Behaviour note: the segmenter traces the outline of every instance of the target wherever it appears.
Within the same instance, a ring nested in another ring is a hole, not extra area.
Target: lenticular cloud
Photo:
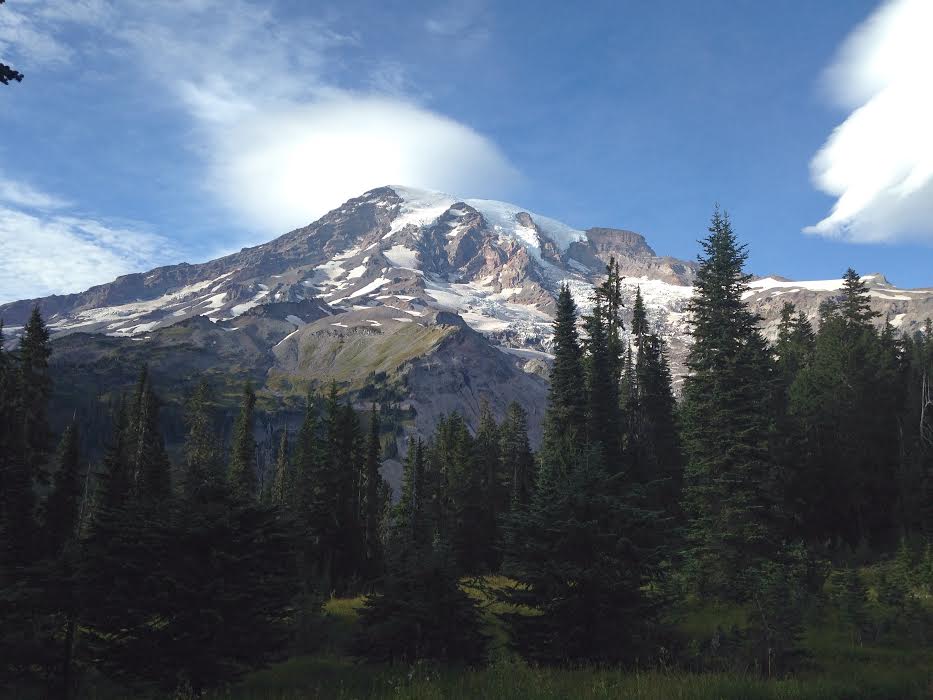
[[[830,214],[816,225],[805,228],[806,232],[858,242],[877,242],[908,238],[933,240],[933,91],[930,86],[933,67],[933,3],[928,0],[889,0],[848,37],[832,67],[827,71],[827,84],[838,104],[852,110],[847,119],[837,127],[810,164],[815,187],[838,198]]]
[[[488,193],[508,186],[518,175],[493,142],[464,125],[404,101],[376,97],[343,96],[306,105],[259,112],[253,117],[216,128],[213,173],[215,190],[255,226],[278,232],[307,224],[347,200],[372,188],[398,182],[421,188],[439,188],[460,193]]]

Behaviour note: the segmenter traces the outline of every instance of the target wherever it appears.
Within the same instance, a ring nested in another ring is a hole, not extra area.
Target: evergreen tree
[[[403,475],[403,497],[396,509],[387,555],[387,569],[381,591],[368,596],[360,615],[360,630],[354,643],[354,653],[372,661],[412,663],[421,660],[474,664],[484,660],[487,640],[480,630],[481,620],[475,601],[461,589],[451,555],[441,539],[431,537],[426,524],[429,520],[426,510],[423,444],[419,441],[410,445]]]
[[[562,285],[557,301],[553,338],[554,360],[551,370],[547,412],[545,416],[545,427],[544,444],[549,452],[559,451],[561,443],[572,443],[585,437],[585,395],[580,381],[584,375],[582,354],[577,329],[577,316],[576,307],[568,287]]]
[[[507,545],[503,571],[518,583],[501,594],[505,603],[534,611],[502,614],[509,627],[513,646],[527,659],[542,663],[571,664],[590,662],[631,664],[650,653],[659,642],[658,603],[648,585],[656,555],[648,543],[655,538],[656,514],[637,505],[638,496],[619,474],[610,477],[602,465],[599,451],[585,448],[572,468],[559,474],[545,465],[529,507],[514,512],[507,522]]]
[[[272,492],[272,505],[279,507],[284,507],[288,502],[291,489],[291,474],[288,439],[288,431],[286,427],[282,432],[278,450]]]
[[[502,466],[502,473],[508,477],[510,509],[523,508],[529,504],[534,488],[535,480],[535,461],[528,438],[527,414],[518,402],[512,402],[507,409],[506,416],[500,428],[500,454]]]
[[[45,531],[48,541],[48,551],[51,557],[59,554],[66,544],[77,536],[78,516],[81,501],[80,452],[78,427],[74,419],[67,427],[61,439],[56,456],[56,469],[54,475],[54,486],[46,502]]]
[[[676,417],[676,403],[673,395],[671,375],[664,341],[656,332],[636,336],[637,352],[634,372],[636,381],[637,401],[635,409],[630,479],[644,486],[649,507],[667,514],[666,523],[669,529],[681,520],[681,492],[683,484],[684,461]]]
[[[432,498],[435,504],[436,527],[442,539],[449,544],[451,554],[461,573],[479,573],[484,570],[490,547],[488,532],[482,530],[488,526],[487,507],[484,490],[484,473],[477,465],[474,441],[462,416],[456,412],[439,419],[430,445],[428,461],[431,484],[428,490],[433,491]]]
[[[48,404],[52,390],[52,381],[49,373],[48,364],[51,351],[50,336],[38,307],[35,305],[21,335],[18,351],[18,364],[21,377],[20,381],[23,439],[26,452],[27,466],[34,479],[41,478],[40,471],[50,450],[51,434],[47,418]]]
[[[686,501],[689,516],[688,547],[695,576],[706,594],[727,599],[745,599],[751,590],[756,565],[771,558],[779,542],[780,528],[775,524],[780,497],[775,488],[768,447],[770,423],[771,371],[768,347],[757,327],[759,318],[747,309],[742,299],[750,278],[742,270],[747,257],[745,247],[738,244],[728,218],[717,210],[713,214],[708,238],[703,241],[694,294],[688,306],[694,342],[686,359],[690,372],[685,381],[683,393],[684,440],[687,458]]]
[[[253,432],[254,426],[254,412],[256,397],[251,385],[248,381],[244,388],[240,413],[235,425],[229,474],[229,478],[232,490],[235,496],[245,501],[257,498],[256,453],[256,444]]]
[[[216,486],[223,478],[223,456],[220,441],[215,432],[210,411],[213,398],[210,386],[203,379],[198,385],[187,406],[186,418],[187,432],[184,448],[184,494],[188,499],[196,500],[200,492]]]
[[[366,567],[368,577],[372,579],[380,575],[383,567],[383,553],[380,522],[385,506],[383,498],[384,491],[382,487],[384,482],[379,470],[381,465],[380,416],[377,406],[373,404],[370,419],[370,431],[367,448],[365,471],[365,494],[363,516],[365,525],[364,532]]]
[[[500,428],[496,422],[488,402],[484,400],[481,405],[479,426],[474,441],[474,452],[475,456],[473,468],[479,472],[480,482],[480,497],[485,510],[482,522],[476,524],[475,534],[481,541],[483,567],[490,571],[498,570],[500,562],[499,546],[500,542],[500,534],[499,530],[501,518],[507,513],[509,506],[509,491],[502,470],[500,439]]]
[[[813,540],[843,542],[853,547],[864,541],[878,543],[893,540],[900,452],[898,416],[903,397],[898,344],[890,330],[880,335],[873,326],[867,286],[851,268],[844,277],[841,297],[823,305],[811,361],[798,372],[789,390],[789,412],[800,427],[795,458],[802,462],[799,473],[804,477],[797,491],[802,494],[804,519],[800,527]]]
[[[160,403],[151,384],[147,368],[143,367],[133,402],[134,412],[130,420],[130,441],[133,457],[133,473],[136,491],[140,501],[149,504],[157,504],[171,496],[171,478],[169,461],[166,452],[159,419]]]

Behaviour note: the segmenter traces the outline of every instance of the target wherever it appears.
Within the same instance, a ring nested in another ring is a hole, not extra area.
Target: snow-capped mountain
[[[124,276],[81,293],[12,303],[0,307],[8,331],[22,325],[34,303],[39,304],[62,349],[65,362],[82,363],[127,351],[141,354],[168,346],[200,350],[197,367],[204,370],[212,361],[240,366],[275,394],[300,379],[339,380],[351,385],[379,372],[405,380],[412,402],[427,427],[439,412],[457,408],[472,417],[485,397],[500,411],[508,400],[519,399],[533,416],[540,412],[545,390],[543,378],[551,344],[551,322],[557,290],[566,283],[584,312],[611,256],[619,261],[629,299],[640,286],[653,322],[668,340],[675,375],[680,375],[689,338],[685,313],[697,264],[657,255],[639,233],[612,228],[578,229],[505,202],[469,199],[393,185],[376,189],[349,201],[313,223],[267,243],[199,265],[181,264]],[[773,336],[782,302],[788,300],[815,317],[820,301],[840,290],[841,281],[795,282],[775,277],[756,278],[746,296],[749,304],[762,315],[765,332]],[[933,290],[904,290],[893,287],[880,275],[868,275],[874,305],[900,330],[912,331],[933,313]],[[80,333],[81,343],[67,338]]]
[[[571,286],[580,305],[587,308],[591,291],[610,256],[621,260],[630,291],[640,284],[661,325],[678,331],[683,299],[688,298],[694,264],[657,256],[640,235],[628,231],[600,228],[582,231],[508,203],[486,200],[463,200],[445,194],[385,186],[352,200],[307,227],[293,231],[269,243],[200,265],[181,264],[125,276],[82,293],[16,302],[0,308],[9,328],[23,322],[33,303],[39,302],[55,334],[79,332],[141,337],[198,315],[227,326],[263,307],[286,305],[296,313],[283,314],[297,326],[326,314],[337,317],[350,311],[395,309],[397,322],[410,322],[427,308],[454,312],[503,349],[547,353],[555,292],[563,282]],[[345,321],[372,326],[376,319],[333,319],[333,327],[350,327]]]

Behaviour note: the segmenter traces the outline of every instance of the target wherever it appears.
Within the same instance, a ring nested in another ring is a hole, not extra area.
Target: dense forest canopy
[[[694,670],[751,669],[764,676],[784,675],[799,668],[804,615],[829,591],[856,639],[899,630],[921,645],[933,641],[933,623],[921,600],[933,583],[933,325],[909,337],[875,323],[864,282],[850,268],[839,296],[822,305],[816,324],[787,303],[775,344],[767,342],[742,298],[750,279],[743,269],[747,255],[724,212],[715,211],[701,249],[698,278],[689,310],[693,340],[682,397],[675,399],[664,339],[654,332],[640,294],[636,295],[630,328],[623,328],[619,268],[611,261],[588,314],[581,318],[568,288],[558,298],[544,436],[537,454],[529,446],[526,412],[515,403],[500,417],[485,405],[475,434],[456,412],[442,418],[427,439],[411,437],[404,452],[403,484],[394,498],[379,469],[387,451],[395,448],[397,412],[391,399],[374,392],[368,405],[352,404],[337,385],[308,394],[299,430],[277,429],[274,463],[257,468],[257,394],[246,382],[231,437],[222,440],[212,387],[203,381],[187,400],[183,453],[167,453],[160,416],[160,389],[142,366],[135,390],[111,402],[103,456],[89,461],[79,414],[56,438],[47,418],[55,393],[47,366],[54,347],[37,308],[14,349],[0,352],[0,673],[11,687],[43,687],[53,697],[72,698],[90,670],[128,688],[186,689],[196,696],[276,660],[318,648],[322,605],[335,595],[367,595],[350,651],[366,661],[483,665],[490,639],[478,603],[462,583],[498,574],[510,582],[492,593],[513,651],[533,664],[564,666],[588,663],[646,667],[671,664]],[[673,628],[686,600],[738,605],[750,611],[742,624],[686,645]],[[898,563],[873,603],[886,614],[873,629],[864,612],[870,601],[855,565],[886,559]]]

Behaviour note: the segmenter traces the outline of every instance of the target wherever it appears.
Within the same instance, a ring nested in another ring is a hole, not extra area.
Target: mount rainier
[[[639,286],[653,322],[667,340],[675,376],[681,376],[689,337],[685,313],[697,267],[696,263],[657,255],[640,234],[614,228],[577,229],[511,204],[393,186],[377,188],[349,201],[313,223],[264,244],[201,264],[178,264],[126,276],[83,292],[14,302],[0,306],[0,318],[14,335],[37,303],[53,332],[56,381],[70,387],[74,401],[94,402],[132,380],[133,367],[146,362],[155,377],[163,376],[181,389],[207,374],[251,378],[267,400],[285,404],[312,380],[323,386],[334,380],[352,393],[375,379],[403,384],[416,431],[428,431],[440,413],[458,409],[474,424],[484,398],[501,417],[508,402],[518,400],[529,413],[535,438],[545,397],[552,317],[557,290],[566,283],[584,312],[611,256],[619,262],[629,299]],[[841,289],[841,280],[798,282],[767,276],[754,279],[746,296],[750,307],[761,315],[764,332],[773,338],[782,302],[790,301],[814,318],[821,301]],[[879,274],[867,275],[874,307],[900,331],[914,331],[933,313],[933,289],[899,290]]]

